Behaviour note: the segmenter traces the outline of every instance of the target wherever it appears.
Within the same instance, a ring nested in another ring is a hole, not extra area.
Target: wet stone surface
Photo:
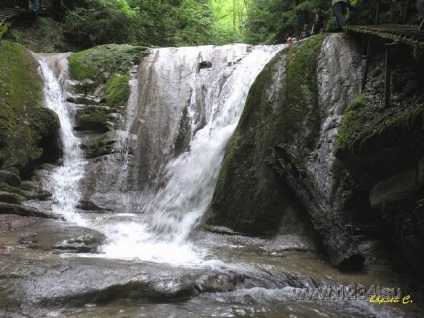
[[[213,316],[236,317],[280,317],[292,314],[304,317],[368,317],[382,314],[386,317],[410,317],[419,317],[420,307],[384,306],[379,307],[368,302],[323,301],[318,305],[314,302],[293,300],[293,292],[305,288],[321,288],[325,286],[354,284],[390,286],[401,286],[401,282],[395,278],[388,262],[376,260],[375,264],[370,264],[366,271],[354,273],[340,273],[329,266],[325,259],[312,250],[292,250],[293,245],[298,247],[303,238],[290,237],[286,242],[283,235],[278,239],[270,240],[198,231],[191,236],[198,245],[208,249],[209,260],[200,265],[182,266],[159,263],[108,259],[99,254],[84,254],[80,257],[69,252],[75,244],[80,244],[91,235],[101,242],[102,236],[87,228],[77,227],[58,221],[14,216],[2,217],[0,224],[10,224],[1,228],[0,247],[0,299],[0,317],[139,317],[209,317]],[[419,305],[419,292],[409,286],[401,291],[411,293]],[[66,254],[57,254],[62,246],[67,246]]]

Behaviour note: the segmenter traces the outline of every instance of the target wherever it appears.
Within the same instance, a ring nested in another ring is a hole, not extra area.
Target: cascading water
[[[208,46],[204,47],[157,49],[139,67],[144,70],[143,85],[147,89],[160,91],[158,99],[153,99],[150,92],[141,90],[137,107],[142,108],[146,102],[153,111],[147,112],[132,112],[139,117],[136,123],[152,122],[156,129],[153,133],[150,129],[147,134],[159,134],[165,131],[168,139],[150,135],[150,139],[156,139],[164,156],[172,159],[163,163],[156,172],[153,164],[150,168],[150,175],[156,176],[156,183],[165,184],[142,196],[143,202],[141,203],[142,223],[120,223],[110,226],[107,231],[111,237],[111,242],[102,250],[111,257],[137,257],[144,260],[162,260],[168,262],[199,262],[199,257],[187,241],[187,237],[196,222],[206,210],[211,199],[226,146],[239,120],[250,87],[258,74],[266,64],[283,46],[256,47],[245,45],[234,45],[221,47]],[[180,133],[181,125],[172,120],[184,112],[189,126],[186,133],[191,141],[185,152],[173,158],[174,147],[172,138]],[[170,112],[172,118],[166,122],[161,121],[155,122],[155,117],[162,117],[167,115],[154,113],[158,109],[163,112]],[[132,130],[139,136],[144,134],[142,128],[133,125]],[[206,69],[198,68],[202,60],[210,63]],[[167,109],[160,108],[162,104],[169,104]],[[180,113],[172,114],[176,109],[180,109]],[[144,151],[143,144],[138,146]]]
[[[131,95],[123,128],[117,133],[122,136],[119,147],[125,157],[116,179],[122,180],[121,188],[113,191],[121,191],[123,206],[113,216],[79,217],[74,210],[80,196],[78,185],[84,173],[85,162],[82,158],[79,141],[73,133],[70,119],[59,83],[45,62],[39,57],[41,70],[46,82],[45,90],[47,106],[56,112],[60,118],[64,158],[63,166],[55,170],[52,177],[54,184],[54,198],[53,211],[64,214],[66,219],[94,228],[106,234],[108,242],[102,249],[102,257],[125,258],[175,263],[201,263],[203,252],[189,243],[187,238],[196,222],[206,210],[211,199],[224,153],[225,147],[235,128],[242,112],[250,87],[258,74],[267,63],[283,46],[254,46],[239,44],[219,47],[209,46],[182,48],[168,48],[153,50],[139,67],[138,76],[131,81]],[[130,149],[135,152],[135,156],[127,156]]]
[[[75,208],[78,202],[80,196],[79,185],[79,180],[84,176],[85,161],[80,146],[80,140],[74,135],[69,112],[67,108],[62,89],[62,85],[67,74],[67,69],[66,58],[61,59],[64,63],[59,64],[59,76],[56,78],[52,70],[48,65],[46,61],[50,55],[44,54],[35,56],[39,62],[39,69],[45,83],[44,87],[45,101],[46,106],[57,114],[59,118],[61,126],[60,131],[60,137],[63,148],[63,162],[61,166],[55,169],[51,177],[53,192],[53,199],[52,210],[56,213],[61,214],[69,221],[75,222],[81,225],[85,223],[83,218],[79,214],[75,213]]]
[[[226,145],[239,119],[250,85],[264,65],[281,47],[254,47],[236,45],[218,48],[208,47],[155,50],[140,66],[138,78],[131,81],[132,92],[122,130],[110,132],[121,138],[110,161],[123,164],[116,169],[122,174],[111,191],[125,195],[117,204],[126,205],[107,213],[90,213],[79,219],[74,210],[84,188],[80,185],[90,170],[80,152],[80,143],[73,133],[69,113],[59,83],[64,84],[65,56],[37,55],[44,80],[47,106],[58,114],[62,126],[61,135],[64,153],[63,166],[54,170],[52,178],[54,194],[53,210],[64,215],[67,219],[96,229],[106,234],[110,240],[100,256],[130,258],[178,264],[205,264],[195,247],[187,243],[190,231],[209,203]],[[226,265],[217,267],[178,266],[98,259],[62,258],[38,248],[22,254],[22,231],[16,231],[19,238],[19,248],[1,249],[2,269],[6,269],[6,289],[21,302],[19,310],[11,316],[46,317],[186,317],[212,316],[229,317],[324,317],[383,317],[417,316],[409,306],[395,307],[395,303],[379,306],[368,299],[350,299],[351,287],[378,284],[377,288],[396,282],[389,271],[388,277],[380,276],[387,268],[370,263],[368,271],[351,275],[331,270],[319,254],[281,250],[282,241],[200,232],[194,232],[192,238],[198,245],[211,247],[212,257],[225,261]],[[159,165],[149,164],[148,185],[135,182],[134,174],[143,182],[143,175],[135,163],[147,150],[160,153],[164,157],[150,157],[161,161]],[[317,291],[322,295],[332,288],[347,292],[339,298],[309,300],[292,297],[303,292]],[[48,233],[50,221],[36,223],[39,234],[30,234],[41,240],[43,231]],[[187,143],[182,150],[175,146],[181,138],[182,125]],[[207,69],[198,69],[199,61],[209,61],[213,65]],[[45,62],[56,70],[60,68],[62,76],[55,77]],[[150,106],[158,117],[144,110]],[[13,277],[14,285],[8,285],[8,277]],[[280,85],[280,78],[274,78],[274,85]],[[9,235],[15,231],[7,231],[2,234]],[[183,116],[186,126],[180,124]],[[103,155],[99,161],[108,161]]]

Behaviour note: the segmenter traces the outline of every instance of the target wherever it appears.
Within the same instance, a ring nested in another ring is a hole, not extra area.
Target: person
[[[349,0],[332,0],[332,6],[336,19],[336,23],[338,28],[343,28],[346,26],[346,22],[345,15],[347,11],[347,8],[352,9],[352,7]]]
[[[291,37],[289,37],[286,42],[287,45],[291,45],[293,42]]]
[[[311,34],[310,33],[308,30],[309,30],[309,25],[307,24],[305,24],[303,30],[300,35],[299,38],[300,40],[308,38]]]
[[[315,35],[321,33],[324,27],[324,20],[322,15],[322,11],[319,9],[317,9],[315,17],[315,19],[313,22],[312,30],[312,34]]]

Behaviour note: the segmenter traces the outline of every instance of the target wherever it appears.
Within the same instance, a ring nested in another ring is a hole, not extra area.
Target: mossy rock
[[[103,132],[109,130],[110,124],[108,116],[113,111],[110,107],[102,106],[88,106],[90,107],[85,107],[77,110],[75,117],[75,129],[80,131],[87,130],[91,130]]]
[[[222,225],[239,232],[256,235],[274,234],[282,222],[292,225],[298,221],[293,210],[295,204],[289,189],[281,183],[272,170],[267,165],[267,160],[272,157],[275,145],[289,144],[301,151],[305,148],[313,148],[319,128],[320,118],[318,106],[317,61],[325,35],[319,35],[297,43],[276,55],[259,75],[250,89],[247,101],[239,123],[227,149],[219,175],[207,219],[207,225]],[[270,96],[270,87],[278,87],[277,91]],[[276,75],[284,71],[281,77]]]
[[[21,196],[15,193],[11,193],[3,191],[0,191],[0,202],[2,202],[14,204],[20,204],[23,200],[24,198]]]
[[[87,157],[91,158],[95,158],[101,156],[106,155],[111,153],[113,149],[113,145],[114,141],[108,141],[107,138],[106,134],[102,134],[102,135],[93,140],[93,142],[87,147],[86,152]]]
[[[106,102],[110,105],[125,105],[127,102],[130,94],[130,90],[129,83],[130,77],[127,75],[114,75],[109,78],[106,84]]]
[[[69,70],[71,78],[78,80],[90,79],[97,83],[97,84],[106,83],[109,78],[112,74],[116,74],[127,75],[134,61],[139,61],[141,56],[147,55],[146,48],[137,46],[108,44],[99,46],[70,55],[68,59],[69,61]]]
[[[11,186],[17,187],[21,185],[21,179],[17,173],[12,171],[8,171],[2,170],[0,172],[0,181],[2,181],[6,183]]]
[[[418,104],[406,106],[394,106],[390,108],[382,108],[378,106],[369,98],[360,96],[352,104],[343,118],[335,144],[336,156],[344,162],[350,172],[365,185],[373,183],[415,166],[419,159],[424,153],[424,104]]]
[[[37,161],[43,161],[43,157],[50,156],[45,149],[51,150],[56,142],[60,123],[55,113],[44,107],[43,82],[37,71],[38,64],[29,51],[22,46],[3,40],[0,43],[0,169],[5,170],[17,170],[21,173],[29,170]]]
[[[34,208],[25,206],[18,204],[14,204],[10,203],[0,202],[0,214],[13,214],[23,216],[39,217],[44,218],[58,218],[54,215],[50,214],[46,212],[40,211]]]
[[[10,23],[3,23],[5,24],[1,24],[0,27],[0,39],[2,39],[4,34],[8,31],[10,27]]]

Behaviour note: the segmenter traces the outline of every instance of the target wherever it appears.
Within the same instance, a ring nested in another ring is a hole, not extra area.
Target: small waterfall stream
[[[62,214],[67,220],[77,223],[81,225],[85,224],[84,218],[74,211],[80,197],[79,181],[84,175],[84,170],[86,162],[83,157],[79,139],[74,134],[69,111],[66,106],[62,85],[67,75],[67,67],[66,58],[58,60],[63,62],[58,68],[60,74],[56,77],[53,71],[45,61],[53,56],[49,55],[37,55],[36,57],[39,62],[39,70],[45,82],[44,88],[45,100],[46,106],[57,114],[59,118],[61,126],[60,131],[60,137],[63,149],[63,162],[61,166],[55,169],[51,177],[53,192],[53,198],[52,211],[58,214]]]

